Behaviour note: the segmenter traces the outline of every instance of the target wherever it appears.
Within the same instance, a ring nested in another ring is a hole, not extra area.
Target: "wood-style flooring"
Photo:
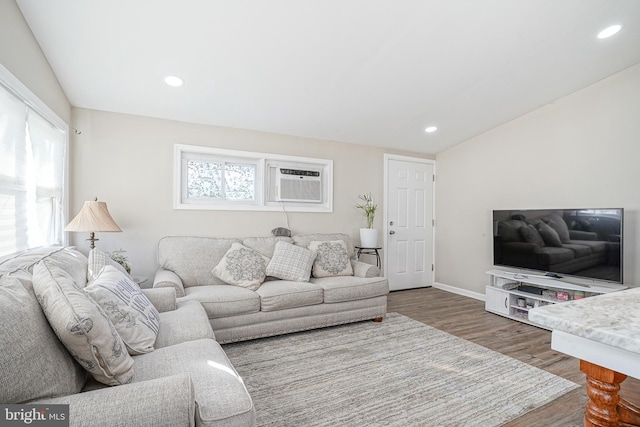
[[[399,313],[456,336],[478,344],[580,384],[581,388],[572,391],[536,410],[532,411],[504,425],[510,427],[554,427],[583,426],[584,409],[587,399],[585,388],[585,376],[579,369],[579,360],[550,349],[551,332],[484,311],[484,302],[434,288],[423,288],[391,292],[388,298],[388,312],[395,312]],[[640,403],[640,380],[629,378],[622,383],[621,396],[636,404]]]

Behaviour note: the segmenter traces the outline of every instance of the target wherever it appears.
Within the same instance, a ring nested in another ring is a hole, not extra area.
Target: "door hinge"
[[[436,176],[437,175],[433,174],[432,177],[433,182],[437,181],[436,180]]]
[[[434,219],[432,219],[432,227],[435,227],[436,225],[436,220]]]
[[[435,268],[433,263],[432,266],[431,271],[434,271]]]

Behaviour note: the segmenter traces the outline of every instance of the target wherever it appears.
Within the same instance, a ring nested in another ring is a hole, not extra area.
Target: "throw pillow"
[[[89,282],[93,281],[103,269],[105,266],[109,265],[115,267],[119,271],[126,275],[129,279],[133,280],[131,277],[121,265],[110,258],[108,254],[94,247],[89,253],[88,260],[88,273],[87,278]]]
[[[309,281],[310,276],[313,263],[316,257],[316,252],[308,249],[285,242],[280,241],[276,243],[273,257],[267,266],[266,274],[283,280],[287,280],[303,282]]]
[[[216,267],[213,268],[212,273],[218,278],[231,285],[241,286],[255,291],[265,279],[266,275],[265,270],[270,259],[239,243],[233,243],[231,247],[225,254]]]
[[[560,215],[555,214],[551,214],[548,218],[542,218],[542,220],[548,224],[552,228],[557,232],[560,239],[562,243],[570,243],[570,235],[568,227],[566,223]]]
[[[131,382],[133,375],[133,360],[126,350],[125,345],[112,323],[97,303],[84,292],[65,271],[54,266],[50,266],[45,262],[39,262],[33,269],[33,287],[39,303],[55,333],[78,363],[91,373],[97,381],[109,385],[119,385]]]
[[[317,256],[313,264],[312,273],[313,277],[320,278],[320,277],[343,276],[353,275],[353,271],[347,250],[346,242],[342,240],[336,240],[334,241],[312,241],[309,245],[310,250],[316,251]]]
[[[562,247],[562,243],[559,236],[557,232],[547,224],[543,222],[537,223],[537,229],[541,236],[544,241],[545,245],[549,246],[558,247]]]
[[[113,266],[107,265],[85,289],[86,293],[103,309],[115,327],[127,347],[129,354],[141,354],[153,351],[159,328],[159,314],[156,308],[142,292],[140,288],[133,280]]]
[[[533,225],[530,224],[525,227],[524,226],[519,229],[521,235],[525,242],[535,244],[541,247],[545,246],[544,240],[538,231]]]

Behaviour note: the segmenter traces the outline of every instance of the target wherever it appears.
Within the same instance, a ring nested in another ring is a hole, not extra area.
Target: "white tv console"
[[[544,327],[528,320],[528,310],[534,307],[551,304],[560,303],[576,299],[622,290],[628,288],[623,285],[596,283],[582,284],[577,282],[571,283],[562,279],[552,278],[536,273],[517,272],[494,269],[486,272],[491,276],[491,283],[486,287],[485,310],[514,320],[540,327]]]

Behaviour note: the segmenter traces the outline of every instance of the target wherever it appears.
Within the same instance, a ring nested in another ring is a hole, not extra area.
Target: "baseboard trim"
[[[433,287],[439,289],[464,296],[483,301],[485,301],[485,295],[475,292],[448,285],[436,282],[433,285]]]

